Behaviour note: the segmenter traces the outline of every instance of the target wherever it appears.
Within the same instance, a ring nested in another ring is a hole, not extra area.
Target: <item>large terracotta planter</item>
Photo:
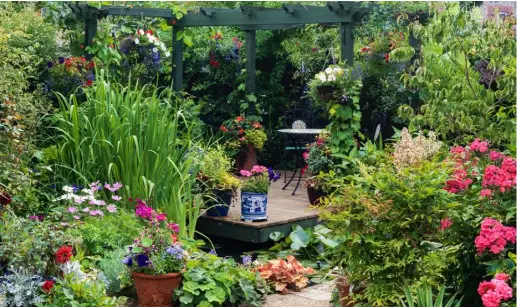
[[[174,290],[180,286],[182,278],[182,273],[172,273],[160,275],[150,275],[136,272],[132,272],[139,303],[139,307],[173,307],[173,296]]]
[[[341,307],[350,307],[355,306],[356,302],[355,304],[350,296],[350,294],[358,294],[364,291],[364,288],[355,287],[349,284],[349,283],[346,279],[346,278],[341,277],[336,280],[336,285],[338,290],[339,302]]]
[[[309,200],[311,205],[316,206],[321,204],[321,199],[326,195],[319,189],[317,189],[313,187],[307,186],[307,192]]]
[[[237,155],[236,160],[236,170],[238,171],[242,170],[246,170],[250,171],[251,170],[253,166],[257,165],[257,154],[256,149],[252,146],[247,144],[247,148],[242,152]]]

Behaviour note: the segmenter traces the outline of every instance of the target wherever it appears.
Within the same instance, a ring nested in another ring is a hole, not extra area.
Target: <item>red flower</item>
[[[239,135],[243,135],[245,132],[245,130],[241,128],[242,129],[239,129],[238,133]]]
[[[7,205],[11,203],[12,199],[12,197],[8,194],[4,192],[0,192],[0,205]]]
[[[145,31],[146,35],[147,34],[153,35],[153,31],[149,29],[150,30]]]
[[[318,51],[318,48],[313,47],[312,49],[311,47],[311,51],[314,53]]]
[[[46,280],[42,286],[42,290],[47,293],[49,293],[53,287],[54,285],[54,281],[52,280]]]
[[[366,46],[361,49],[361,53],[365,53],[370,51],[372,49],[370,47]]]
[[[89,65],[88,63],[88,68],[91,69],[93,69],[95,67],[95,63],[92,61],[90,61]]]
[[[238,116],[237,118],[236,116],[236,121],[239,122],[240,122],[244,121],[244,117],[242,116]]]
[[[384,58],[386,62],[389,62],[390,61],[390,57],[389,53],[387,53]]]
[[[84,49],[84,45],[82,43],[80,46],[81,49]]]
[[[256,129],[260,129],[262,127],[260,123],[259,122],[255,122],[251,125]]]
[[[223,125],[221,125],[220,129],[222,130],[220,131],[226,132],[229,130]]]
[[[93,83],[92,80],[87,80],[87,81],[84,85],[84,86],[88,86],[88,87],[92,86]]]
[[[63,246],[56,252],[55,257],[55,261],[60,264],[63,264],[69,261],[73,254],[72,253],[72,247],[67,245],[65,246]]]

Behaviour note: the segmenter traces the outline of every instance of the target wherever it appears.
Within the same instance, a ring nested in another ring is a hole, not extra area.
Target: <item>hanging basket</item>
[[[323,85],[317,87],[317,91],[319,100],[324,101],[329,101],[335,99],[334,95],[334,91],[335,91],[334,87],[329,85]]]

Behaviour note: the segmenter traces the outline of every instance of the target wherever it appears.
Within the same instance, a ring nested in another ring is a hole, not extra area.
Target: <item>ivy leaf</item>
[[[153,243],[153,240],[150,238],[143,238],[142,241],[142,245],[145,247],[151,247]]]
[[[208,300],[210,302],[216,302],[222,304],[225,300],[226,294],[225,296],[225,292],[221,287],[217,287],[213,289],[207,292],[206,292],[205,296]]]

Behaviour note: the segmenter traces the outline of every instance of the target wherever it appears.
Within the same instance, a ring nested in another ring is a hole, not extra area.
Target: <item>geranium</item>
[[[448,228],[452,225],[452,220],[450,218],[446,218],[440,221],[441,226],[440,224],[439,230],[444,230]]]
[[[499,307],[501,302],[501,301],[511,299],[513,296],[513,290],[506,282],[509,278],[508,274],[502,273],[498,273],[492,280],[488,281],[482,281],[477,289],[478,293],[481,297],[484,307]]]
[[[240,173],[243,177],[251,177],[253,174],[249,171],[245,170],[241,170]]]
[[[52,280],[47,280],[43,283],[42,288],[42,290],[47,293],[49,293],[53,287],[54,285],[54,281]]]
[[[59,248],[55,255],[55,259],[56,263],[60,264],[64,264],[69,261],[73,254],[72,253],[73,250],[71,246],[66,245]]]
[[[508,226],[504,226],[498,221],[490,218],[486,218],[482,221],[480,234],[475,238],[475,243],[477,251],[480,256],[487,248],[494,254],[499,254],[505,247],[508,242],[515,244],[516,240],[516,228]]]

